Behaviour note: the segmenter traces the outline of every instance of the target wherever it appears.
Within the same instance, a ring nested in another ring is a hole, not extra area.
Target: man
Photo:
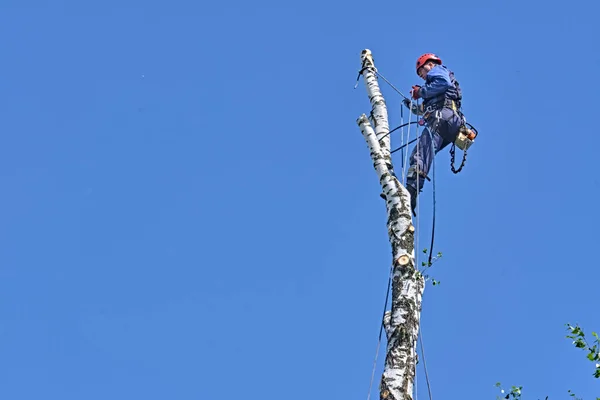
[[[460,111],[462,95],[458,83],[454,78],[454,74],[443,65],[441,59],[432,53],[426,53],[418,58],[416,64],[416,74],[425,81],[424,86],[414,85],[411,94],[412,99],[417,100],[422,97],[423,101],[420,110],[407,99],[402,102],[415,114],[422,115],[426,125],[410,157],[410,166],[407,172],[407,188],[411,196],[411,209],[415,217],[416,200],[418,193],[423,189],[424,179],[429,180],[428,175],[433,158],[441,150],[456,140],[460,128],[465,121]],[[435,151],[432,155],[432,138]]]

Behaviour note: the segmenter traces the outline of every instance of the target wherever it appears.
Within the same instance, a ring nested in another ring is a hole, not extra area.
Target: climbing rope
[[[404,98],[408,100],[411,100],[400,91],[390,82],[382,75],[377,71],[375,71],[375,74],[383,79],[389,85],[399,94]]]
[[[404,109],[401,103],[400,106],[400,118],[401,126],[404,125]],[[405,169],[405,165],[404,160],[405,159],[401,158],[401,168],[403,180],[404,183]],[[401,132],[401,144],[404,144],[404,129],[402,129]],[[392,153],[393,154],[394,153],[390,152],[390,157]],[[410,128],[409,131],[410,133]]]
[[[378,340],[375,355],[372,371],[367,400],[370,400],[370,398],[376,367],[382,335],[384,327],[383,321],[384,319],[387,307],[392,279],[393,269],[393,265],[390,270],[387,287],[386,294],[385,302],[384,304],[380,327]]]
[[[433,136],[430,129],[428,129],[429,134],[431,143],[432,159],[432,199],[433,203],[432,218],[432,230],[431,241],[429,251],[428,263],[427,266],[431,266],[432,254],[433,249],[435,232],[436,202],[436,190],[435,167],[435,149],[434,145]]]
[[[432,250],[434,241],[435,225],[435,211],[436,207],[435,192],[435,149],[431,127],[426,128],[426,129],[430,139],[432,155],[432,187],[433,209],[432,234],[428,264],[431,265]],[[421,351],[429,397],[429,400],[432,400],[429,377],[427,371],[422,334],[421,320],[419,318],[419,332],[418,339],[420,343]],[[417,209],[419,206],[419,174],[417,174]],[[420,232],[420,212],[417,215],[417,232]],[[416,236],[416,247],[420,249],[419,242],[419,235]],[[417,252],[416,261],[417,265],[419,265],[419,252]],[[420,145],[418,141],[416,146],[417,150],[417,159]],[[415,398],[416,396],[417,388],[415,382]],[[417,372],[415,367],[415,379]],[[412,103],[411,105],[411,115],[412,113]],[[417,139],[421,138],[417,134]]]
[[[424,348],[422,337],[423,337],[422,332],[422,328],[420,329],[419,340],[421,349],[421,353],[423,360],[424,369],[426,380],[428,390],[429,398],[431,400],[432,400],[432,397],[430,383],[426,365],[426,361],[425,357]]]
[[[418,124],[418,121],[413,121],[411,122],[403,123],[395,128],[394,128],[387,133],[388,134],[383,135],[380,139],[382,139],[388,136],[392,133],[411,124]],[[415,141],[417,139],[413,139],[412,141],[399,147],[398,149],[394,150],[395,151],[399,150],[409,144]]]

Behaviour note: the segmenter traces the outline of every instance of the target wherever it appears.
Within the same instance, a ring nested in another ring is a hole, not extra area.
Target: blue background
[[[588,332],[599,330],[597,245],[599,181],[596,162],[598,90],[597,3],[582,0],[563,3],[438,1],[420,2],[323,2],[67,1],[3,1],[0,7],[0,270],[0,397],[4,399],[280,399],[364,399],[367,395],[391,258],[379,185],[356,119],[370,108],[363,82],[353,90],[363,48],[372,49],[379,71],[405,93],[421,82],[413,68],[418,55],[435,51],[455,73],[463,88],[465,114],[481,133],[461,174],[451,174],[447,149],[436,157],[436,251],[444,254],[431,270],[440,285],[426,287],[421,325],[433,397],[493,399],[498,392],[493,384],[524,385],[524,398],[568,398],[568,388],[587,400],[600,395],[600,382],[592,378],[593,364],[565,338],[565,323],[580,323]],[[432,187],[428,184],[420,198],[419,249],[429,246],[432,217]],[[380,79],[393,127],[400,122],[400,97]],[[418,398],[427,398],[422,364],[418,370]],[[381,349],[371,398],[375,398],[385,352]]]

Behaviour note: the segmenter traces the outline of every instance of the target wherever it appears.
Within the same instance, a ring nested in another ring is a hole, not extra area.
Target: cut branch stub
[[[407,255],[402,255],[396,260],[396,264],[398,265],[405,266],[409,264],[410,262],[410,257]]]

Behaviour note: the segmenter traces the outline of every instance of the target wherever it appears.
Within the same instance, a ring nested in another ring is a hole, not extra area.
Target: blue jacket
[[[443,101],[445,98],[453,100],[461,100],[461,95],[460,90],[455,83],[454,74],[444,66],[440,65],[436,65],[428,72],[426,78],[424,87],[423,85],[419,92],[423,100],[423,105],[425,108],[431,105],[432,106]]]

